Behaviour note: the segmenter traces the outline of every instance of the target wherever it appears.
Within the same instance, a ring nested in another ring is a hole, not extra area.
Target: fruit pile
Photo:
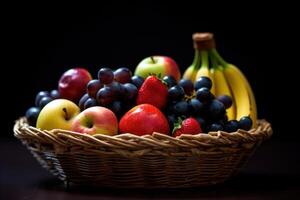
[[[63,129],[91,135],[100,134],[114,135],[125,133],[131,133],[139,136],[158,132],[176,137],[182,134],[193,134],[206,133],[210,131],[219,131],[234,132],[240,129],[249,130],[255,126],[256,114],[256,108],[254,96],[250,86],[244,75],[234,66],[225,62],[216,51],[212,34],[207,33],[203,34],[193,34],[195,53],[194,63],[185,71],[182,80],[178,66],[172,58],[161,56],[154,56],[146,58],[139,63],[133,75],[130,69],[124,67],[114,70],[107,68],[99,68],[97,79],[93,79],[89,72],[83,68],[74,68],[67,71],[59,78],[58,90],[42,91],[36,95],[35,106],[27,110],[26,117],[29,124],[43,130]]]

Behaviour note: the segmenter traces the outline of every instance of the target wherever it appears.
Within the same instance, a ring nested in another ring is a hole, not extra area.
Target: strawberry
[[[160,109],[164,108],[166,106],[168,93],[168,89],[167,87],[160,79],[153,75],[147,77],[138,92],[137,100],[136,101],[137,105],[146,103],[155,106]]]
[[[190,117],[188,118],[183,120],[180,118],[178,118],[178,122],[174,124],[173,135],[175,137],[180,136],[182,134],[190,134],[194,135],[202,132],[201,126],[200,125],[195,118]]]

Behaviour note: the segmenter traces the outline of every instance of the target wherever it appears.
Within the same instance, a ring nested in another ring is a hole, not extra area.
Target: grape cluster
[[[58,90],[52,90],[51,92],[45,91],[41,91],[36,95],[35,102],[35,106],[28,109],[25,114],[28,122],[30,126],[35,126],[37,119],[41,109],[47,104],[53,100],[56,99],[60,98],[60,94],[59,94]]]
[[[171,129],[178,118],[179,117],[183,118],[194,117],[201,126],[203,132],[216,131],[223,130],[221,131],[233,132],[240,128],[245,130],[249,130],[252,125],[252,120],[248,116],[242,117],[239,121],[235,120],[228,120],[226,110],[232,106],[232,100],[230,96],[224,95],[220,96],[216,98],[211,92],[212,82],[208,77],[201,77],[193,84],[191,80],[181,79],[178,84],[177,84],[174,78],[170,76],[167,76],[162,79],[167,83],[169,88],[168,91],[168,101],[166,109],[164,111],[168,119]]]
[[[136,98],[138,93],[138,89],[140,88],[144,81],[143,77],[137,76],[132,76],[132,72],[127,68],[123,67],[113,71],[109,68],[101,68],[98,72],[98,79],[91,80],[87,85],[87,93],[82,96],[79,102],[79,106],[82,111],[90,107],[97,106],[103,106],[108,108],[112,110],[116,115],[119,118],[129,109],[134,106]]]

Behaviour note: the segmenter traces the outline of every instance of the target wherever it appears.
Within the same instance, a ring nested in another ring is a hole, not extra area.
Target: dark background
[[[298,34],[296,30],[299,25],[297,11],[286,1],[277,3],[260,4],[252,4],[242,1],[241,5],[236,4],[225,6],[211,0],[212,5],[204,5],[208,2],[198,0],[197,3],[175,2],[164,3],[150,2],[127,2],[123,3],[111,1],[104,3],[100,0],[97,5],[78,5],[74,6],[74,2],[65,5],[50,3],[42,5],[16,2],[8,8],[3,5],[0,13],[1,63],[0,71],[1,91],[1,110],[2,118],[0,138],[0,199],[98,199],[102,197],[106,199],[131,199],[155,197],[167,199],[193,199],[197,198],[210,199],[274,199],[299,198],[300,184],[299,161],[299,129],[298,74]],[[218,51],[228,61],[238,66],[248,78],[255,92],[258,105],[259,117],[264,118],[272,123],[274,134],[271,140],[264,142],[239,175],[223,184],[209,188],[197,188],[185,190],[167,191],[123,190],[108,189],[86,190],[78,189],[67,191],[63,184],[44,170],[13,135],[14,120],[24,115],[26,109],[33,105],[36,93],[41,90],[50,90],[56,88],[59,77],[67,69],[79,66],[85,67],[95,76],[99,68],[105,66],[115,68],[126,66],[134,69],[143,58],[156,54],[170,56],[176,60],[182,71],[191,64],[194,53],[191,36],[196,31],[209,31],[214,33]]]
[[[50,90],[57,87],[57,82],[62,73],[68,69],[79,66],[87,68],[95,76],[99,68],[104,66],[115,68],[126,66],[133,70],[142,59],[151,55],[166,55],[175,59],[183,72],[185,68],[191,64],[194,54],[193,54],[191,34],[198,31],[208,31],[214,33],[217,44],[217,48],[224,59],[236,65],[246,74],[251,83],[257,99],[259,118],[264,118],[272,123],[274,130],[274,139],[293,139],[299,137],[295,131],[296,118],[290,117],[299,110],[297,103],[292,97],[295,92],[296,74],[292,70],[296,67],[293,62],[291,49],[294,45],[294,27],[296,26],[294,13],[282,7],[278,10],[265,8],[260,6],[243,5],[240,9],[236,8],[229,10],[221,7],[218,11],[215,7],[205,7],[200,4],[183,5],[179,4],[174,8],[167,4],[146,3],[118,4],[118,8],[113,2],[105,5],[102,4],[95,6],[93,10],[82,8],[78,9],[45,6],[40,8],[30,7],[14,9],[6,16],[4,24],[5,59],[8,61],[4,67],[8,70],[9,82],[2,78],[6,98],[2,98],[5,112],[5,125],[6,131],[2,131],[0,137],[11,137],[14,120],[23,115],[27,109],[34,104],[35,94],[41,90]]]

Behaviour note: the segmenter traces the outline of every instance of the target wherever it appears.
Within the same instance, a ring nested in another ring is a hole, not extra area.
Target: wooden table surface
[[[278,141],[273,140],[264,142],[249,162],[246,168],[237,176],[223,184],[210,187],[183,189],[146,190],[140,189],[135,189],[127,190],[123,189],[97,188],[83,188],[71,187],[67,190],[62,183],[42,168],[39,165],[27,150],[17,139],[11,138],[0,138],[0,155],[1,159],[0,166],[0,200],[16,200],[20,199],[37,200],[62,200],[73,200],[82,199],[86,200],[99,199],[115,200],[120,199],[218,199],[300,199],[300,167],[299,144],[289,141]]]

